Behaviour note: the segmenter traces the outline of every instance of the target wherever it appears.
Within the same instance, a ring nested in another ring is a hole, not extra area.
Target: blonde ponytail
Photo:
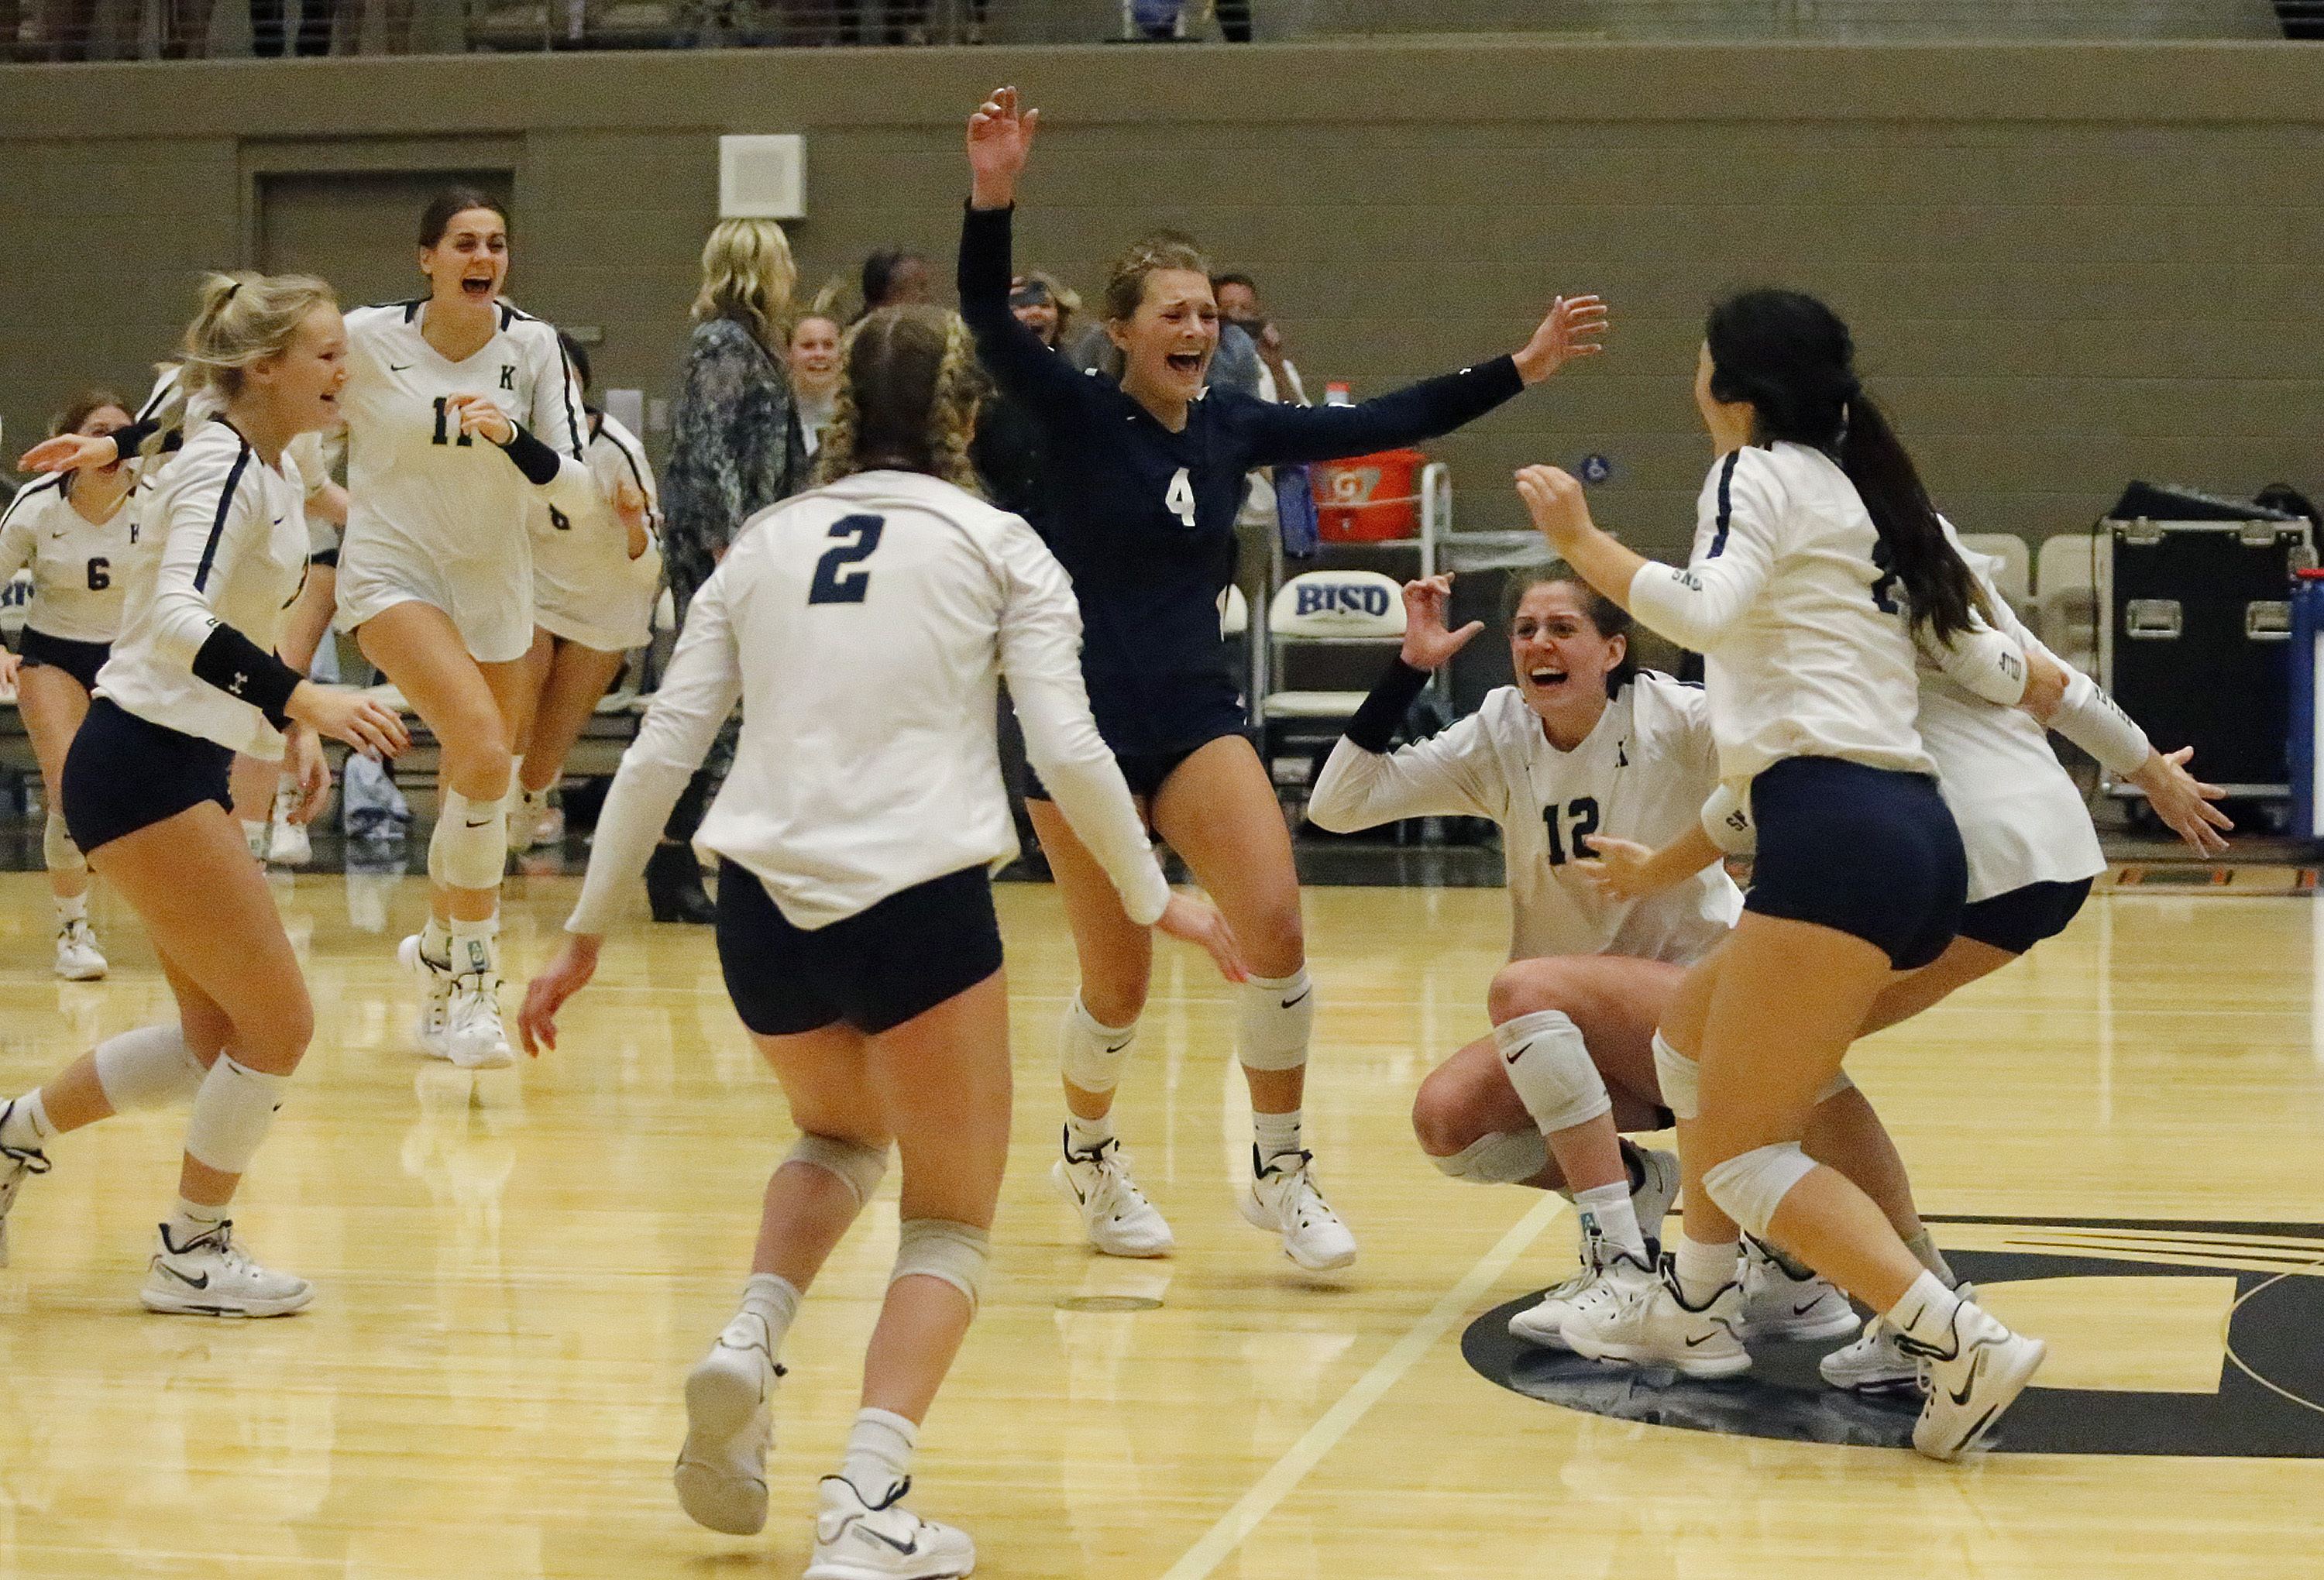
[[[230,400],[240,391],[244,369],[287,349],[303,321],[318,306],[337,308],[336,295],[329,284],[311,276],[291,274],[269,276],[249,271],[209,274],[201,284],[198,311],[184,335],[175,406],[207,389]]]

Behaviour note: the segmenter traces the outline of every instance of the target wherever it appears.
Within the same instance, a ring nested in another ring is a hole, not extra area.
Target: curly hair
[[[702,284],[689,311],[691,321],[698,325],[721,317],[737,321],[765,348],[778,355],[788,336],[788,315],[798,272],[787,234],[778,222],[761,219],[725,219],[715,227],[701,254]]]
[[[1122,322],[1133,317],[1143,300],[1148,279],[1157,271],[1182,271],[1200,273],[1208,280],[1212,266],[1209,257],[1191,236],[1173,230],[1155,233],[1133,245],[1116,260],[1110,272],[1104,293],[1104,308],[1109,321]]]
[[[969,330],[956,313],[918,305],[876,309],[847,331],[841,346],[842,372],[834,412],[818,453],[815,482],[821,485],[862,471],[890,468],[931,473],[972,492],[981,491],[969,451],[985,388]]]

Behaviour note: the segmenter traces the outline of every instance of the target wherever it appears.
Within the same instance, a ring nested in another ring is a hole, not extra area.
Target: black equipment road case
[[[2316,564],[2309,520],[2253,503],[2134,482],[2098,527],[2097,591],[2099,681],[2163,751],[2193,746],[2190,772],[2238,797],[2287,797],[2292,572]],[[2136,788],[2110,782],[2110,793],[2135,798]]]

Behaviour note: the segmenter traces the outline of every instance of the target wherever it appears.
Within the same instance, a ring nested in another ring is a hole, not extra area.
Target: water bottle
[[[1351,407],[1356,403],[1351,394],[1350,385],[1343,381],[1327,382],[1324,404],[1328,407]]]

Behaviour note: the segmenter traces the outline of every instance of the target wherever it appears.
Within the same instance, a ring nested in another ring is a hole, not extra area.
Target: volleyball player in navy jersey
[[[1234,520],[1253,467],[1362,454],[1447,433],[1499,406],[1574,356],[1596,351],[1605,311],[1594,297],[1559,299],[1521,350],[1351,408],[1300,408],[1204,386],[1220,326],[1206,258],[1182,238],[1143,243],[1117,264],[1106,291],[1107,333],[1125,357],[1120,385],[1080,374],[1010,313],[1010,211],[1038,118],[1002,87],[969,118],[966,145],[973,179],[957,268],[961,306],[987,370],[1042,429],[1047,458],[1035,523],[1073,577],[1085,628],[1083,666],[1098,725],[1157,831],[1176,850],[1231,923],[1255,973],[1242,993],[1238,1045],[1255,1109],[1254,1178],[1238,1201],[1250,1223],[1280,1235],[1286,1254],[1311,1272],[1347,1266],[1356,1245],[1315,1187],[1299,1127],[1314,999],[1305,966],[1299,895],[1289,841],[1268,775],[1244,734],[1245,715],[1220,637],[1215,603],[1235,567]],[[1100,868],[1037,785],[1029,811],[1065,898],[1084,979],[1061,1032],[1068,1109],[1064,1154],[1052,1173],[1100,1252],[1157,1255],[1172,1245],[1170,1228],[1121,1167],[1109,1114],[1149,983],[1151,937],[1128,917]]]

